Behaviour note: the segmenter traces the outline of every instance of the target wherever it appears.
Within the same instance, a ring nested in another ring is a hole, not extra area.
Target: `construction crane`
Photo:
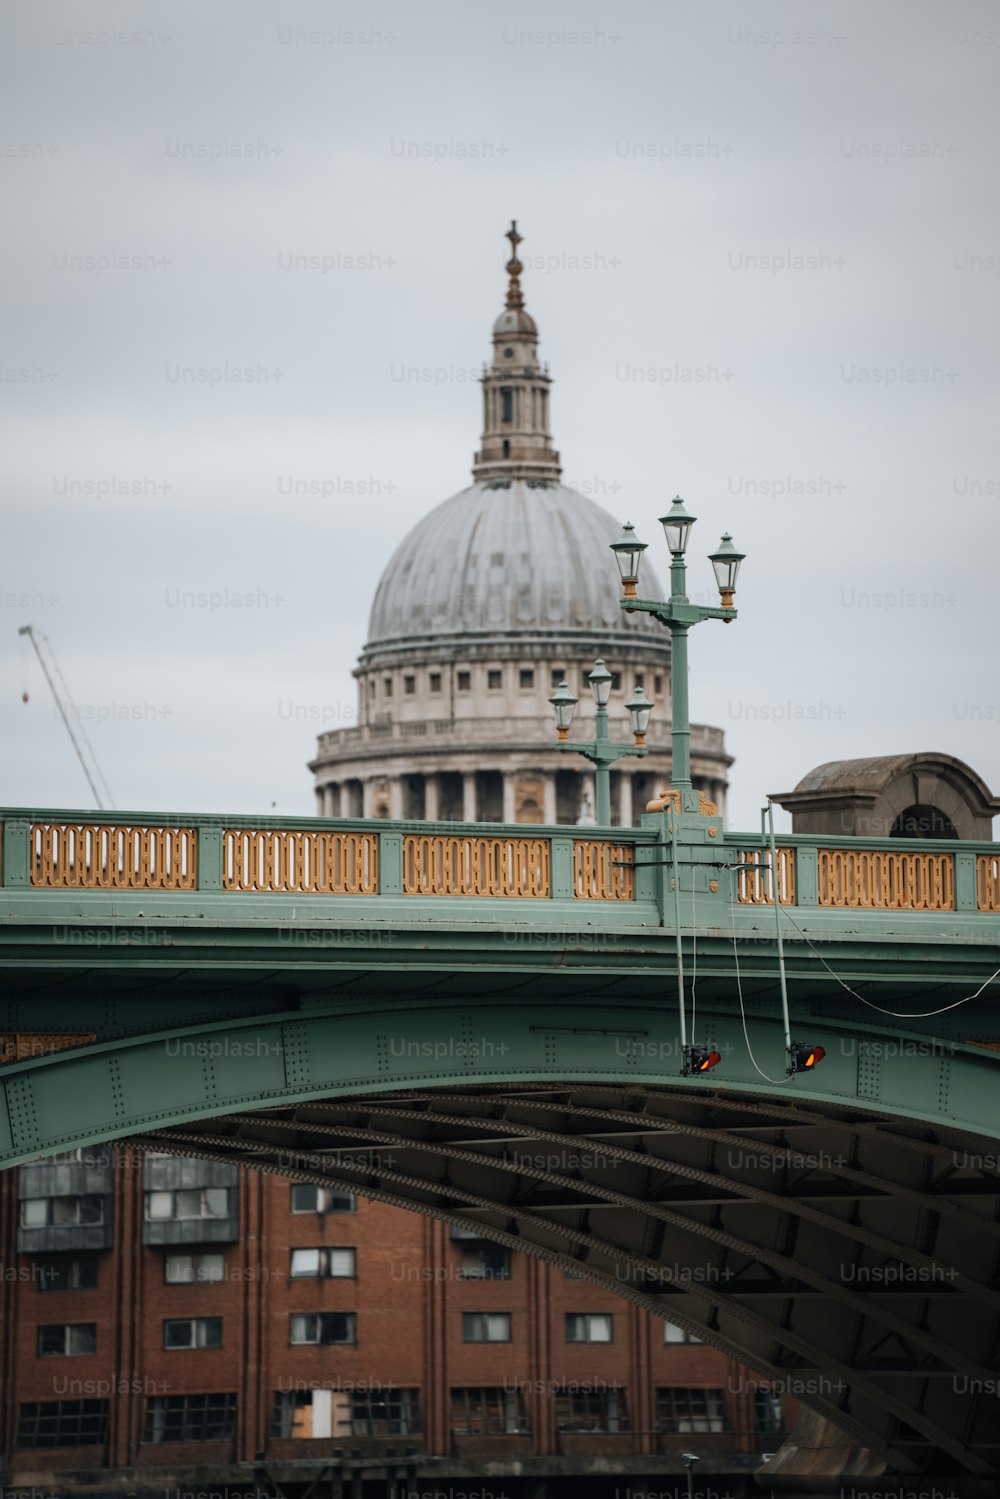
[[[60,715],[64,723],[99,810],[113,809],[114,804],[106,782],[84,728],[82,717],[73,704],[71,695],[47,637],[29,624],[19,628],[19,635],[29,638],[40,663]],[[24,691],[23,699],[26,703],[29,695]]]

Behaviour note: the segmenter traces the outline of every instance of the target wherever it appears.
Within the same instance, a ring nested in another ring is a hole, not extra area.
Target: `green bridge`
[[[123,813],[107,824],[76,810],[3,809],[0,1164],[9,1165],[111,1139],[256,1167],[411,1208],[552,1261],[670,1319],[758,1372],[843,1435],[842,1472],[979,1475],[990,1493],[1000,1470],[1000,845],[782,836],[773,868],[763,834],[731,834],[697,793],[676,792],[634,830]],[[826,1051],[816,1068],[788,1073],[783,986],[795,1044]],[[805,1457],[786,1447],[766,1470],[772,1488],[794,1483]],[[684,1042],[721,1059],[698,1075],[684,1070]]]

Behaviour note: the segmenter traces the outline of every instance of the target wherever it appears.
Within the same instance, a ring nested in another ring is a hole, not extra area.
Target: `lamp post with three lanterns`
[[[626,707],[632,721],[635,744],[615,744],[608,736],[608,706],[613,679],[602,658],[598,659],[588,678],[596,703],[596,732],[594,740],[586,743],[569,740],[569,732],[578,699],[571,693],[565,680],[561,681],[549,701],[555,710],[559,749],[580,753],[595,765],[595,820],[598,826],[609,827],[611,822],[609,765],[626,756],[645,756],[648,752],[644,741],[652,706],[639,685]]]
[[[621,607],[626,613],[643,612],[651,614],[671,631],[671,691],[672,739],[671,788],[679,791],[683,802],[685,792],[691,792],[687,638],[690,627],[707,619],[721,619],[727,623],[738,616],[732,603],[738,574],[744,555],[736,551],[728,532],[723,536],[717,551],[710,555],[721,598],[721,607],[692,604],[686,594],[686,570],[684,558],[690,533],[696,519],[685,511],[682,499],[675,497],[667,514],[660,518],[671,554],[670,595],[667,601],[648,600],[638,597],[639,564],[646,544],[638,540],[631,524],[627,522],[618,541],[611,544],[624,586]]]

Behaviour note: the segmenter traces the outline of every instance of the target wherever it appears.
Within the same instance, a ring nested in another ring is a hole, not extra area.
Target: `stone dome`
[[[410,531],[392,556],[379,581],[371,610],[365,654],[421,645],[449,637],[485,637],[498,643],[506,637],[560,639],[576,635],[601,645],[650,642],[661,656],[670,652],[666,630],[645,615],[626,616],[620,608],[620,581],[610,543],[619,537],[622,523],[593,501],[558,482],[513,478],[479,481],[437,506]],[[664,597],[652,567],[644,563],[642,590],[646,596]]]
[[[495,336],[503,334],[526,334],[533,337],[537,335],[537,327],[534,318],[522,308],[506,309],[495,319],[492,331]]]

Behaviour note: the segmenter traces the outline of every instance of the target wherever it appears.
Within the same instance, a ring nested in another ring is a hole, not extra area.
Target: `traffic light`
[[[792,1043],[789,1048],[788,1057],[788,1073],[798,1073],[812,1070],[826,1055],[824,1047],[803,1043]]]
[[[709,1071],[720,1063],[722,1059],[721,1053],[706,1046],[700,1046],[688,1045],[683,1048],[683,1064],[682,1075],[687,1076],[696,1075]]]

